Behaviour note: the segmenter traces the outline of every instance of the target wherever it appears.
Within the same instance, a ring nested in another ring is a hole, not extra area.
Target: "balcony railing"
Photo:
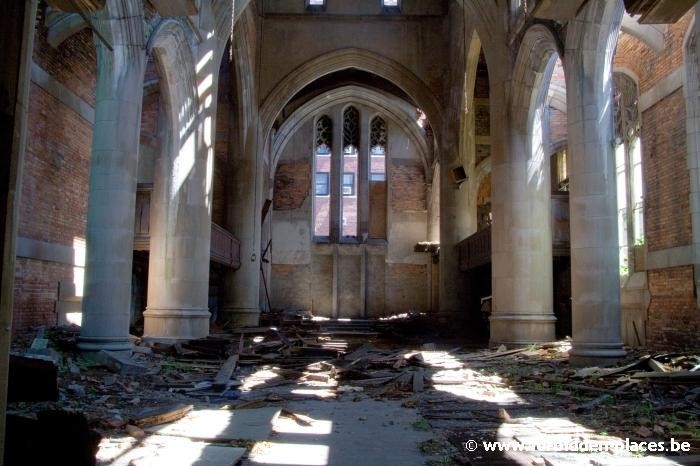
[[[211,261],[216,262],[235,269],[240,268],[240,241],[224,228],[212,222],[211,227],[210,257]],[[150,206],[151,188],[139,188],[137,192],[134,232],[134,250],[143,251],[148,251],[150,248]]]
[[[491,228],[490,226],[470,236],[458,244],[460,261],[459,259],[460,270],[465,271],[487,264],[491,262]]]
[[[212,222],[211,229],[211,243],[210,250],[211,260],[229,267],[236,269],[240,268],[240,241],[224,228]]]

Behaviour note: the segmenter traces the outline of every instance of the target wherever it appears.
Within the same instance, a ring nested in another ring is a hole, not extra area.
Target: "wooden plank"
[[[193,409],[193,405],[177,404],[163,407],[149,408],[144,410],[131,420],[131,424],[141,427],[148,427],[175,421],[182,418],[189,413]]]
[[[230,356],[222,366],[216,376],[212,385],[216,388],[221,388],[227,386],[230,379],[237,366],[239,355],[235,353],[235,355]]]
[[[639,372],[632,375],[631,377],[637,379],[649,379],[650,381],[662,383],[691,384],[695,384],[700,383],[700,372],[679,371],[677,372],[670,372],[666,373],[660,372]]]

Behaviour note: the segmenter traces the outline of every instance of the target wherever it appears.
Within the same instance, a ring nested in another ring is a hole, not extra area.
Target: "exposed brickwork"
[[[476,136],[490,136],[490,112],[489,105],[488,101],[480,101],[475,104],[475,132]]]
[[[391,204],[393,209],[397,211],[423,211],[427,209],[425,174],[421,163],[410,160],[391,159]]]
[[[67,87],[75,94],[94,107],[96,80],[96,53],[91,32],[88,28],[70,37],[55,49],[46,42],[46,35],[47,31],[43,24],[39,24],[35,38],[33,60],[50,75]]]
[[[694,14],[692,9],[676,23],[670,25],[664,36],[666,47],[662,53],[658,53],[651,49],[647,45],[635,38],[625,33],[620,34],[614,59],[614,64],[631,70],[638,76],[640,93],[644,93],[679,67],[683,65],[683,42],[687,29]]]
[[[567,118],[567,114],[554,108],[550,107],[549,112],[549,123],[550,141],[557,142],[567,139],[568,131],[567,127],[568,123]]]
[[[71,282],[73,278],[73,267],[67,265],[23,258],[17,258],[15,264],[14,308],[13,323],[13,333],[38,325],[51,325],[56,323],[55,304],[57,299],[58,287],[59,282]]]
[[[274,184],[274,189],[273,206],[275,210],[291,210],[300,208],[309,193],[310,185],[310,167],[309,162],[297,161],[291,162],[280,162],[277,167]]]
[[[19,236],[73,247],[75,238],[85,239],[89,172],[92,137],[92,124],[32,82],[30,87],[27,146],[23,168],[18,231]],[[73,266],[22,258],[18,258],[16,263],[13,332],[21,331],[30,326],[56,323],[55,304],[59,281],[73,282]],[[40,24],[37,29],[33,60],[51,76],[90,105],[94,105],[96,58],[91,31],[85,30],[72,36],[55,50],[46,41],[46,29]]]
[[[643,113],[642,120],[642,142],[645,197],[645,236],[650,251],[690,244],[692,240],[692,233],[689,200],[690,183],[686,162],[685,103],[682,90],[681,88]]]
[[[92,125],[37,86],[32,83],[30,94],[27,147],[24,165],[19,221],[19,236],[72,246],[75,237],[85,238],[89,168],[92,136]]]
[[[648,271],[649,290],[651,295],[647,325],[647,342],[648,346],[667,350],[697,349],[700,330],[700,312],[697,308],[694,293],[694,278],[692,266],[686,266],[659,270]]]

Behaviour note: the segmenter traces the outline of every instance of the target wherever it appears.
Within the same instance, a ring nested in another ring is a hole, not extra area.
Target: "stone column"
[[[514,346],[554,340],[554,319],[552,305],[552,248],[550,213],[550,180],[548,159],[539,151],[530,150],[534,143],[528,134],[531,130],[528,121],[529,115],[538,109],[529,107],[509,110],[511,81],[504,69],[489,69],[491,95],[492,187],[492,283],[493,311],[490,319],[491,333],[491,344]],[[528,94],[525,86],[519,91]]]
[[[237,113],[241,118],[237,125],[238,131],[231,134],[232,140],[229,162],[230,171],[228,175],[226,228],[240,240],[240,255],[241,265],[239,269],[229,271],[225,277],[224,294],[224,302],[219,311],[219,321],[233,327],[244,326],[258,326],[260,310],[261,220],[263,188],[263,160],[267,158],[270,146],[265,139],[269,134],[262,135],[251,55],[247,35],[244,27],[235,27],[232,41],[234,64],[236,101],[240,107]]]
[[[469,208],[469,194],[468,183],[464,182],[459,185],[455,182],[452,173],[453,169],[462,165],[457,143],[453,139],[453,143],[444,144],[440,151],[440,164],[438,189],[440,202],[439,223],[440,250],[439,265],[439,301],[440,313],[449,314],[465,310],[466,304],[462,298],[466,290],[463,275],[459,268],[459,252],[457,244],[475,231],[474,224],[471,218],[475,216]]]
[[[577,365],[602,364],[613,362],[625,355],[621,334],[619,263],[617,220],[615,162],[613,144],[612,103],[611,98],[612,78],[610,65],[622,11],[622,3],[595,0],[589,3],[582,13],[573,21],[568,32],[564,65],[567,76],[568,144],[570,184],[570,215],[573,348],[570,352],[570,363]]]
[[[239,269],[228,273],[225,279],[225,301],[220,311],[219,321],[233,327],[250,326],[258,325],[260,313],[259,301],[260,293],[261,219],[262,171],[258,165],[257,145],[259,134],[258,128],[248,126],[242,151],[235,151],[230,155],[231,167],[227,206],[227,228],[241,241],[241,265]]]
[[[86,264],[81,335],[78,345],[84,351],[115,350],[131,350],[129,332],[135,204],[140,127],[145,61],[142,2],[135,0],[124,1],[109,1],[102,14],[106,17],[96,19],[95,23],[112,42],[113,51],[109,50],[101,40],[95,39],[97,51],[97,77],[95,115],[90,172],[86,240]]]
[[[218,71],[213,56],[200,69],[199,75],[195,71],[194,58],[187,42],[185,33],[178,23],[170,23],[154,33],[152,51],[160,72],[165,118],[165,133],[163,149],[156,161],[152,199],[148,291],[148,305],[144,317],[144,337],[171,340],[203,338],[209,333],[208,299],[211,222],[211,187],[212,139],[209,130],[214,124]],[[194,95],[195,88],[204,89],[204,95]]]

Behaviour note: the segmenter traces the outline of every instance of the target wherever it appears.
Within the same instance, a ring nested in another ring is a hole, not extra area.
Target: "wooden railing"
[[[212,222],[211,227],[211,244],[210,248],[211,260],[229,267],[236,269],[240,268],[240,241],[224,228]]]
[[[459,259],[460,270],[465,271],[487,264],[491,262],[491,226],[481,230],[462,241],[458,244],[459,252]]]
[[[211,229],[210,259],[213,261],[235,269],[240,268],[240,241],[224,228],[212,222]],[[151,187],[139,187],[137,193],[134,232],[134,250],[141,251],[146,251],[150,250],[150,209]]]

